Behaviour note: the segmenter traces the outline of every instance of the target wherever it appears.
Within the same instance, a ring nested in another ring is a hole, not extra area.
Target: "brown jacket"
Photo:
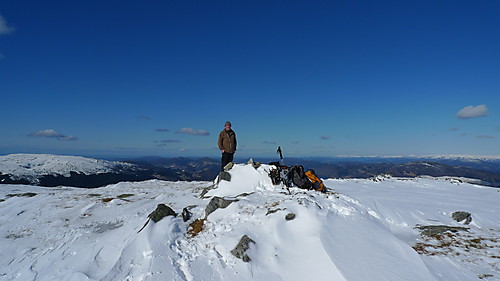
[[[224,152],[230,153],[234,153],[236,150],[237,143],[236,139],[236,135],[234,131],[232,130],[231,129],[228,133],[225,129],[220,132],[218,140],[218,146],[221,151],[224,150]]]

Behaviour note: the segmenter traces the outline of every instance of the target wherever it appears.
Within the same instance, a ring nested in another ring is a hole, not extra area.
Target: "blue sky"
[[[0,154],[17,153],[51,153],[93,156],[217,156],[216,139],[226,120],[231,120],[239,142],[238,156],[275,156],[276,146],[281,145],[288,156],[390,155],[500,155],[500,35],[500,1],[91,1],[6,1],[0,2],[0,84],[2,129],[0,133]]]

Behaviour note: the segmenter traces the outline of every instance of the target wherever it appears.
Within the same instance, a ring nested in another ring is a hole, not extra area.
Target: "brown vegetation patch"
[[[191,238],[197,236],[203,229],[205,219],[197,219],[191,223],[187,232],[188,233],[188,237]]]

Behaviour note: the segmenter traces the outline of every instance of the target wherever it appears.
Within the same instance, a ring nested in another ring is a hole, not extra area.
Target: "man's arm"
[[[218,146],[221,151],[224,152],[223,145],[223,137],[221,133],[219,135],[218,142]]]

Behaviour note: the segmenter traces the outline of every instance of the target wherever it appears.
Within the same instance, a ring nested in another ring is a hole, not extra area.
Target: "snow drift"
[[[282,186],[273,186],[268,174],[273,167],[266,165],[237,164],[230,170],[231,180],[218,182],[168,182],[155,180],[133,183],[121,183],[91,190],[71,188],[46,188],[30,186],[3,185],[0,194],[0,244],[4,253],[0,258],[0,277],[4,280],[355,280],[477,280],[481,278],[500,280],[500,243],[498,237],[500,229],[498,218],[500,193],[497,189],[440,179],[422,178],[402,180],[388,177],[371,180],[324,180],[330,191],[325,194],[293,188],[289,192]],[[416,225],[443,225],[467,227],[467,231],[445,236],[456,241],[443,247],[437,238],[422,236]],[[151,221],[141,230],[149,215],[162,202],[179,213],[186,207],[193,216],[185,222],[180,216],[168,216],[156,223]],[[244,235],[252,240],[246,251],[248,262],[236,257],[232,251]],[[205,208],[214,196],[230,200],[231,204],[206,215]],[[472,212],[472,223],[467,226],[450,218],[454,211]],[[466,248],[464,242],[479,241],[476,248]],[[195,223],[203,227],[194,230]],[[203,197],[198,196],[206,189]]]

